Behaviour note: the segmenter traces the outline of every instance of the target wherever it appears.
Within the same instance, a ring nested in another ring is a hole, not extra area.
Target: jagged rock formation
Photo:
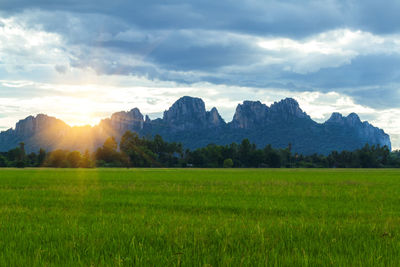
[[[246,129],[259,128],[272,123],[283,120],[287,122],[295,120],[303,119],[312,120],[305,112],[303,112],[300,108],[296,100],[289,98],[287,98],[279,102],[276,102],[269,107],[259,101],[245,101],[237,106],[235,114],[231,123],[231,127],[236,128]]]
[[[384,131],[371,125],[367,122],[362,122],[355,112],[345,117],[338,113],[333,113],[330,119],[321,124],[314,121],[302,110],[296,100],[289,98],[276,102],[269,107],[259,101],[246,101],[238,105],[232,121],[227,124],[220,116],[216,108],[206,111],[204,102],[199,98],[185,96],[176,101],[169,109],[164,112],[163,118],[152,120],[147,116],[143,116],[137,107],[130,111],[114,113],[110,118],[102,120],[100,124],[94,127],[71,127],[60,120],[41,114],[35,117],[31,116],[17,123],[15,129],[10,129],[0,134],[0,151],[6,151],[17,146],[19,142],[25,142],[27,151],[36,151],[40,148],[51,150],[60,148],[64,149],[93,150],[102,145],[106,137],[113,136],[119,139],[126,130],[137,132],[142,135],[152,135],[159,134],[169,141],[182,142],[184,146],[191,149],[204,146],[211,143],[221,144],[238,143],[246,138],[260,146],[270,144],[274,147],[279,148],[287,147],[290,142],[293,151],[305,154],[319,153],[326,154],[334,150],[353,150],[361,147],[368,143],[372,145],[385,145],[390,148],[390,138]]]
[[[203,101],[199,98],[186,97],[181,98],[172,105],[168,110],[164,112],[163,120],[166,126],[170,127],[175,130],[190,130],[198,128],[202,128],[206,127],[207,123],[205,105]]]
[[[35,117],[31,116],[19,121],[16,125],[15,129],[10,129],[0,134],[0,150],[3,151],[16,147],[22,141],[26,143],[26,147],[27,151],[36,149],[35,143],[43,140],[47,140],[49,144],[53,145],[57,142],[63,139],[68,132],[71,127],[70,127],[62,121],[52,117],[42,114],[40,114]]]
[[[220,115],[215,107],[213,107],[210,111],[206,113],[207,127],[211,128],[216,127],[220,127],[226,124],[225,122]]]
[[[57,128],[57,132],[61,137],[65,132],[65,131],[69,126],[62,121],[52,117],[42,114],[40,114],[35,117],[31,116],[19,121],[16,125],[15,130],[16,135],[25,137],[29,137],[33,134],[38,133],[45,130],[56,130]]]
[[[239,104],[236,109],[233,119],[231,123],[231,127],[236,128],[246,129],[250,129],[255,127],[266,122],[268,114],[268,107],[264,104],[259,101],[244,101],[243,104]]]
[[[275,102],[275,103],[271,105],[270,109],[271,117],[272,120],[277,119],[288,121],[289,120],[302,119],[311,120],[311,118],[303,111],[301,109],[298,103],[295,99],[289,98],[287,98],[279,102]]]
[[[391,145],[389,136],[382,130],[373,126],[367,122],[362,122],[357,114],[352,113],[345,117],[338,113],[333,113],[329,119],[324,123],[326,130],[332,133],[336,133],[336,135],[342,138],[342,140],[346,141],[346,136],[351,135],[355,139],[359,140],[360,143],[379,144],[382,146],[387,145],[390,149]]]
[[[218,127],[225,124],[224,120],[220,116],[216,108],[214,108],[210,111],[206,111],[205,104],[202,99],[185,96],[181,98],[172,105],[168,110],[164,112],[163,120],[162,121],[165,126],[169,128],[173,131],[179,131],[196,130],[200,129]]]
[[[144,126],[145,121],[143,116],[138,108],[134,108],[128,112],[123,111],[112,114],[111,118],[104,119],[100,122],[99,127],[101,131],[104,135],[114,136],[118,136],[122,133],[129,131],[134,131],[138,132],[142,130]],[[150,119],[147,116],[146,119]]]

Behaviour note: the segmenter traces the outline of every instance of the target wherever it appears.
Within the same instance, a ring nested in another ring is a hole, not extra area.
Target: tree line
[[[192,150],[184,150],[182,144],[174,142],[165,142],[159,134],[153,138],[141,137],[136,133],[128,131],[121,138],[119,144],[113,136],[109,138],[94,152],[85,151],[84,153],[59,149],[51,152],[41,149],[36,153],[26,153],[24,143],[20,143],[19,147],[6,152],[0,152],[0,167],[46,167],[69,168],[118,167],[186,167],[211,168],[304,168],[400,168],[400,151],[391,152],[386,146],[366,145],[362,148],[354,151],[334,151],[327,155],[303,155],[291,152],[291,145],[283,149],[276,149],[268,145],[263,148],[258,148],[246,138],[240,144],[220,145],[211,144],[205,147]]]

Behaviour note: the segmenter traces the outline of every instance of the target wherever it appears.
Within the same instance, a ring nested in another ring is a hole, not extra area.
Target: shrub
[[[224,168],[232,168],[233,166],[233,160],[230,158],[228,158],[224,160],[223,165]]]

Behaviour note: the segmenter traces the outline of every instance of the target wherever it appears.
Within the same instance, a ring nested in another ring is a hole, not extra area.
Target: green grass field
[[[0,170],[0,266],[227,266],[262,266],[266,265],[299,266],[329,265],[336,266],[400,266],[400,170],[294,170],[242,169],[238,170],[154,169],[94,169],[90,170],[70,169],[51,169],[13,170]]]

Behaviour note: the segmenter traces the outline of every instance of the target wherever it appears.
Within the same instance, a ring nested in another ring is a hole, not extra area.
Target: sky
[[[0,0],[0,131],[13,127],[18,120],[30,115],[44,113],[62,119],[71,125],[95,124],[115,112],[136,107],[153,118],[162,116],[162,112],[181,96],[201,97],[209,110],[215,106],[226,121],[231,121],[236,106],[244,100],[258,100],[269,105],[286,97],[296,98],[303,110],[318,122],[325,122],[334,111],[345,115],[356,111],[362,120],[366,120],[390,134],[393,148],[400,149],[400,15],[400,0],[355,0],[347,1],[340,0],[286,1],[250,0],[235,1],[215,0],[170,1],[154,0],[140,1],[110,0]]]

